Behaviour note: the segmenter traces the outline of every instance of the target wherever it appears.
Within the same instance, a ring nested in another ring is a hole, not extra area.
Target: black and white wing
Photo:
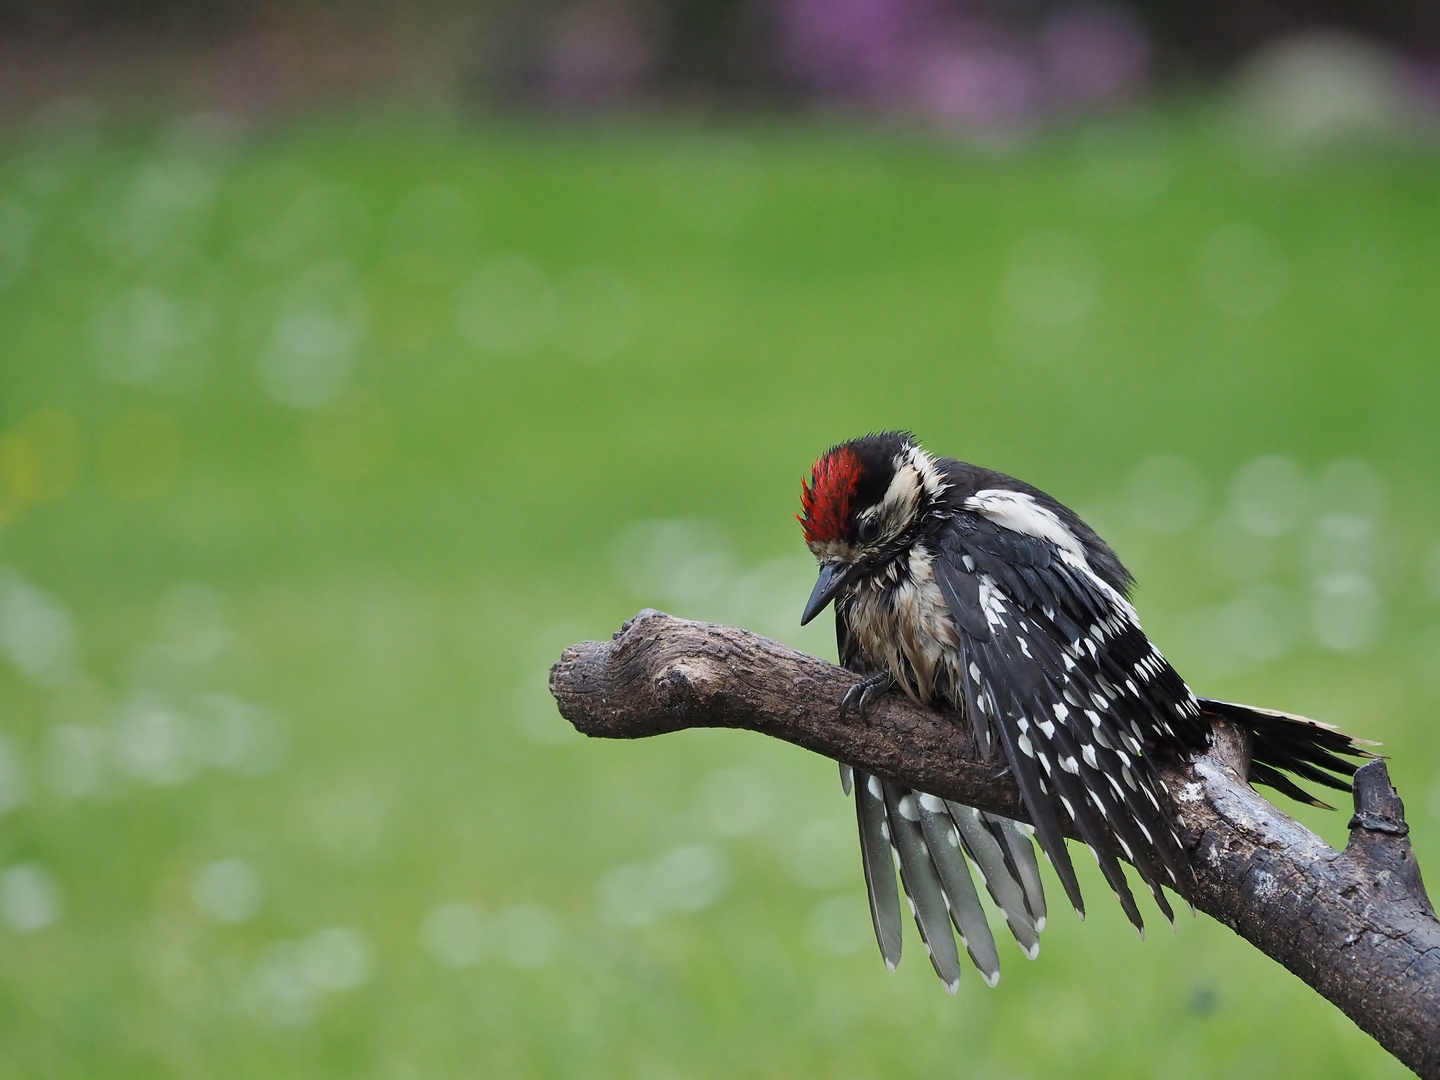
[[[899,963],[902,945],[902,919],[895,867],[935,972],[952,994],[957,988],[962,968],[953,930],[988,985],[995,986],[1000,975],[998,950],[968,865],[972,862],[1026,956],[1033,959],[1039,952],[1039,933],[1045,924],[1046,912],[1036,857],[1028,833],[1016,822],[914,790],[841,763],[842,786],[855,799],[864,872],[874,928],[883,959],[892,971]],[[842,663],[852,670],[865,671],[842,620],[837,620]]]
[[[1127,599],[1091,568],[1084,545],[1061,517],[1026,493],[991,489],[970,495],[944,529],[931,537],[934,575],[959,632],[964,702],[982,748],[996,736],[1015,777],[1039,838],[1076,910],[1083,916],[1083,901],[1063,837],[1068,823],[1085,840],[1132,923],[1143,935],[1143,922],[1120,865],[1121,857],[1134,864],[1164,915],[1174,922],[1162,885],[1191,902],[1189,862],[1162,801],[1163,791],[1149,748],[1204,746],[1205,728],[1195,696],[1146,638]]]

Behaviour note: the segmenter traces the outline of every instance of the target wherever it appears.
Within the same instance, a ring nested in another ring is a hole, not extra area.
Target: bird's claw
[[[895,680],[889,673],[880,672],[866,677],[849,688],[842,699],[839,709],[839,718],[843,722],[853,708],[862,722],[868,721],[869,711],[874,701],[893,687]]]

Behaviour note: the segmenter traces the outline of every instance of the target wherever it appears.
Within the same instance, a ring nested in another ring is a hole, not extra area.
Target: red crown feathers
[[[841,446],[828,452],[814,463],[809,484],[802,481],[802,513],[796,517],[802,525],[807,543],[824,543],[843,539],[846,533],[853,495],[859,483],[863,464],[858,454],[848,446]]]

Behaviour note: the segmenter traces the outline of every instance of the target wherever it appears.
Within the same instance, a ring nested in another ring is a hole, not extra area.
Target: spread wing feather
[[[942,981],[953,992],[959,977],[958,951],[949,929],[951,924],[988,985],[995,986],[999,977],[999,960],[993,935],[966,862],[972,860],[1028,959],[1038,955],[1045,904],[1032,844],[1018,823],[928,795],[848,766],[842,766],[842,785],[848,778],[856,803],[864,872],[874,928],[883,959],[893,971],[901,957],[902,919],[895,875],[896,868],[930,959]]]
[[[999,959],[993,935],[965,859],[966,851],[946,804],[935,796],[916,793],[916,803],[925,840],[942,884],[950,916],[966,950],[988,984],[994,986],[999,980]]]
[[[1067,823],[1084,839],[1133,924],[1144,928],[1119,859],[1131,861],[1167,918],[1172,918],[1162,884],[1190,899],[1189,862],[1160,799],[1162,788],[1147,748],[1157,743],[1203,743],[1203,725],[1195,698],[1141,631],[1127,602],[1087,568],[1082,556],[972,514],[973,520],[947,537],[935,562],[936,580],[957,627],[965,663],[963,693],[974,724],[989,727],[1000,742],[1034,822],[1036,834],[1078,912],[1084,905],[1063,836]],[[984,634],[971,632],[983,619]]]
[[[946,806],[966,852],[974,862],[984,884],[992,899],[1005,915],[1012,934],[1028,958],[1034,959],[1039,949],[1039,935],[1045,915],[1043,892],[1040,888],[1033,847],[1028,837],[1021,834],[1018,824],[958,803],[946,802]],[[1017,833],[1025,855],[1014,859],[1008,854],[1009,828]],[[1034,877],[1027,876],[1028,867],[1034,867]]]
[[[853,776],[863,867],[874,928],[882,956],[888,968],[894,970],[900,963],[902,945],[902,929],[900,908],[891,855],[891,842],[882,781],[877,777],[855,770]]]
[[[1030,810],[1038,840],[1057,873],[1068,898],[1079,916],[1084,917],[1083,897],[1064,840],[1063,828],[1047,787],[1032,753],[1022,751],[1021,746],[1030,746],[1017,724],[1024,716],[1024,709],[1015,695],[993,685],[983,685],[980,693],[998,704],[994,722],[1004,754],[1009,762],[1025,805]],[[983,673],[975,682],[984,684],[984,667],[1003,667],[1004,662],[992,656],[992,642],[977,647],[977,667]]]
[[[954,937],[951,931],[950,909],[945,890],[921,823],[920,807],[914,793],[891,781],[884,781],[883,787],[890,832],[899,862],[901,880],[928,955],[937,974],[948,991],[953,994],[958,987],[960,976],[960,961]]]
[[[980,818],[1002,846],[1007,862],[1016,880],[1020,882],[1024,896],[1024,901],[1036,933],[1043,929],[1047,918],[1047,910],[1034,847],[1029,835],[1019,823],[996,815],[981,813]]]
[[[993,987],[999,979],[999,958],[988,918],[970,874],[968,855],[1028,959],[1037,956],[1046,907],[1033,846],[1019,823],[915,791],[841,763],[841,785],[856,801],[864,874],[877,941],[886,964],[893,969],[901,959],[902,921],[895,877],[896,867],[933,965],[947,988],[953,992],[960,973],[958,952],[949,928],[951,924],[986,982]],[[866,670],[841,619],[836,623],[842,663],[851,670]]]

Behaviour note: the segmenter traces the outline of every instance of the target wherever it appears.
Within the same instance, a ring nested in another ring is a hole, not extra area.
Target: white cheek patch
[[[1085,561],[1083,545],[1071,530],[1055,513],[1039,504],[1028,493],[995,489],[988,489],[976,493],[965,501],[966,508],[976,512],[1004,528],[1050,542]]]
[[[920,473],[906,455],[897,460],[895,473],[882,500],[862,516],[873,514],[886,531],[887,537],[897,535],[910,525],[918,509],[923,488]]]
[[[918,475],[922,489],[927,498],[933,500],[945,491],[949,486],[942,477],[934,459],[917,444],[910,444],[906,449],[905,454]]]

